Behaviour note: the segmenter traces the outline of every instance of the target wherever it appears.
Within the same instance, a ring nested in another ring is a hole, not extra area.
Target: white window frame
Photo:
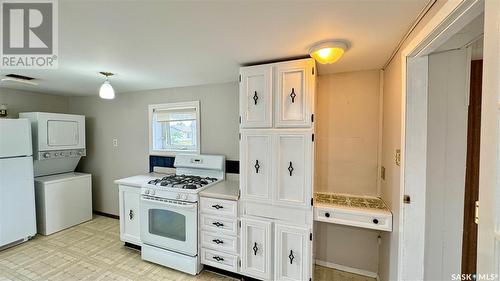
[[[200,101],[191,101],[187,102],[166,103],[162,104],[152,104],[148,106],[148,110],[149,143],[149,155],[164,156],[174,156],[177,154],[200,154],[201,146],[201,133],[200,110]],[[184,109],[186,108],[194,108],[196,111],[196,149],[192,150],[178,150],[174,149],[158,150],[154,148],[153,139],[154,141],[153,132],[154,131],[153,124],[153,115],[155,110],[165,110]]]

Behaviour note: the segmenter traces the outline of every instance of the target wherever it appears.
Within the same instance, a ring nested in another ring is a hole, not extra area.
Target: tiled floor
[[[95,216],[94,220],[49,236],[39,236],[28,242],[0,252],[0,281],[55,280],[59,281],[94,280],[112,281],[117,280],[136,280],[145,281],[174,280],[178,281],[191,280],[235,280],[213,273],[204,271],[199,275],[194,277],[183,273],[150,263],[142,261],[138,251],[126,248],[119,239],[119,221],[114,219],[100,216]],[[317,266],[315,270],[315,280],[350,281],[372,281],[373,279]]]

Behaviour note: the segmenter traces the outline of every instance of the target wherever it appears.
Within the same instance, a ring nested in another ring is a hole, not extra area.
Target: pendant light
[[[113,76],[114,74],[110,72],[100,72],[100,74],[105,76],[106,77],[104,82],[101,86],[99,90],[99,97],[103,99],[114,99],[115,97],[115,92],[108,79],[108,77]]]
[[[330,64],[334,63],[340,59],[346,50],[347,51],[349,48],[349,44],[347,41],[337,40],[333,40],[329,41],[323,41],[316,44],[311,47],[309,51],[310,56],[315,59],[318,63],[323,64]]]

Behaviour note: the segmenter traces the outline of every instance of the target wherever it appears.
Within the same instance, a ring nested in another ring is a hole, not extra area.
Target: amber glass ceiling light
[[[101,86],[99,90],[99,97],[103,99],[114,99],[115,97],[115,92],[108,79],[108,77],[114,75],[113,73],[109,72],[99,72],[106,77],[105,81]]]
[[[324,41],[316,44],[310,48],[309,53],[311,57],[315,59],[318,63],[325,64],[330,64],[334,63],[340,59],[344,53],[344,52],[348,50],[349,46],[348,42],[344,41],[336,40],[330,41]]]

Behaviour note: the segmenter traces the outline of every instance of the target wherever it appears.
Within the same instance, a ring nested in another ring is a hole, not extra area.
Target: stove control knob
[[[42,157],[43,156],[45,158],[49,158],[50,157],[50,153],[43,153]]]
[[[149,194],[149,190],[145,190],[145,192],[144,192],[146,195]]]
[[[153,190],[152,189],[150,193],[153,197],[155,195],[155,191]]]
[[[188,199],[188,194],[184,194],[183,199],[186,200]]]
[[[177,194],[176,197],[176,199],[179,199],[177,200],[181,199],[181,194]]]

